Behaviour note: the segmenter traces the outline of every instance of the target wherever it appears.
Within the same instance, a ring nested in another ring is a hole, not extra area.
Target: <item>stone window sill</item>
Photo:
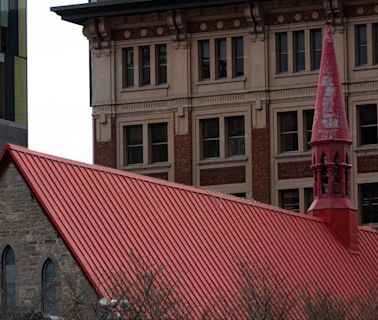
[[[364,71],[369,70],[378,69],[378,64],[374,64],[376,65],[368,65],[358,66],[354,67],[353,71]]]
[[[279,158],[302,157],[306,157],[311,156],[311,148],[310,150],[302,151],[292,151],[284,152],[276,154],[275,153],[275,158]]]
[[[216,164],[227,163],[233,163],[244,162],[248,161],[248,157],[244,155],[242,156],[237,156],[225,158],[212,158],[200,160],[197,161],[197,165],[201,166],[206,165]]]
[[[171,167],[171,163],[169,162],[158,162],[160,163],[144,164],[136,164],[124,166],[121,167],[121,170],[134,171],[140,170],[159,169],[166,169]]]
[[[169,87],[169,85],[167,84],[163,84],[159,85],[148,85],[137,87],[131,87],[123,88],[122,87],[121,92],[127,92],[142,91],[151,90],[168,89]]]
[[[276,74],[273,76],[276,78],[296,77],[301,76],[318,75],[319,71],[320,70],[315,70],[311,71],[305,71],[291,72]]]
[[[368,151],[374,151],[378,152],[378,144],[373,144],[369,145],[365,145],[356,147],[354,150],[356,153],[360,153]]]
[[[228,78],[213,80],[212,79],[206,80],[201,80],[196,82],[197,87],[198,86],[205,85],[209,85],[225,83],[238,82],[244,82],[246,81],[246,77],[244,76],[242,77]]]

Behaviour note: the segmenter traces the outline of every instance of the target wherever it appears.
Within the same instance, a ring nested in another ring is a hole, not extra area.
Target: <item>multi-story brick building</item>
[[[359,209],[361,223],[378,222],[378,5],[368,1],[237,1],[233,0],[187,1],[127,1],[100,0],[85,4],[53,8],[64,20],[84,25],[84,35],[90,40],[91,60],[91,104],[93,109],[94,155],[95,163],[249,198],[304,212],[312,201],[311,152],[308,145],[311,133],[324,21],[332,18],[339,68],[353,142],[352,149],[351,197]]]
[[[7,142],[13,143],[27,147],[27,68],[26,35],[26,0],[0,0],[0,26],[1,30],[0,37],[0,149]]]

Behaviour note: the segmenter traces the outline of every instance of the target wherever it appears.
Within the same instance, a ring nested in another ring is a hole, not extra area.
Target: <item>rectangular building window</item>
[[[163,84],[167,83],[167,53],[166,46],[165,44],[163,45],[159,45],[156,47],[156,51],[157,71],[157,83],[159,84]]]
[[[149,125],[150,145],[150,161],[151,163],[168,161],[168,144],[167,127],[167,123],[155,123]]]
[[[200,80],[206,80],[210,79],[210,45],[209,40],[198,41],[199,47],[199,56],[200,66],[199,70],[200,74]]]
[[[311,205],[313,201],[314,197],[313,196],[313,189],[312,187],[310,188],[305,188],[304,190],[305,212],[307,212],[307,211]]]
[[[308,150],[311,148],[309,144],[310,140],[311,142],[312,129],[314,113],[314,110],[306,110],[303,112],[304,126],[304,150]]]
[[[276,36],[277,57],[277,73],[283,73],[288,72],[288,52],[287,33],[285,32],[283,33],[277,33]]]
[[[311,30],[310,34],[311,40],[311,70],[317,70],[320,68],[320,64],[322,51],[322,30],[320,29],[313,29],[315,30]]]
[[[150,62],[150,47],[148,46],[142,46],[144,47],[140,47],[140,85],[142,86],[151,84],[150,83],[150,67],[151,69]]]
[[[126,159],[125,165],[129,165],[134,164],[143,163],[143,130],[142,125],[132,125],[124,127],[124,141],[126,141],[125,152],[126,153],[124,159]]]
[[[297,189],[290,189],[286,190],[280,190],[279,193],[279,199],[280,207],[289,210],[297,212],[299,212],[299,190]]]
[[[287,112],[278,113],[279,138],[279,148],[280,152],[294,151],[298,150],[298,136],[297,115],[297,111]]]
[[[378,24],[373,24],[373,62],[374,64],[378,64]]]
[[[242,36],[237,38],[232,38],[232,42],[233,60],[233,77],[237,77],[245,75],[244,74],[244,44]]]
[[[368,184],[363,184],[359,186],[359,191],[361,219],[361,223],[363,224],[378,223],[378,183],[370,183]]]
[[[227,150],[227,156],[230,157],[240,155],[245,155],[245,135],[244,116],[238,116],[236,117],[229,117],[225,118],[226,122]]]
[[[304,31],[297,31],[293,33],[294,39],[294,70],[297,72],[306,70],[305,69],[305,46],[304,35]]]
[[[367,29],[366,25],[358,25],[355,27],[356,45],[356,65],[359,66],[366,65],[367,63],[367,51],[368,53],[367,46]]]
[[[219,118],[212,118],[210,119],[204,119],[200,120],[201,134],[201,140],[202,158],[204,159],[208,158],[219,157],[219,147],[220,149],[219,140]]]
[[[216,73],[216,78],[219,79],[223,78],[227,78],[227,44],[226,39],[218,39],[215,41],[216,47],[216,64],[217,68]]]
[[[129,87],[133,87],[134,85],[134,57],[133,48],[125,48],[122,50],[123,60],[123,86],[124,88]]]
[[[373,104],[368,105],[358,106],[359,136],[359,144],[361,145],[378,144],[378,132],[377,127],[378,129],[377,114],[377,105]]]

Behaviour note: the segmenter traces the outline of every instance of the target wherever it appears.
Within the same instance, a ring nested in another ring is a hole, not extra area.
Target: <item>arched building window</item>
[[[6,311],[15,307],[16,303],[16,266],[15,255],[13,249],[8,245],[3,252],[2,261],[2,287],[4,296],[4,306]]]
[[[334,183],[333,192],[334,194],[338,194],[341,192],[340,179],[340,158],[337,152],[334,158]]]
[[[56,305],[56,271],[54,263],[51,259],[47,259],[43,266],[42,271],[42,296],[43,308],[43,312],[48,313],[52,313]]]

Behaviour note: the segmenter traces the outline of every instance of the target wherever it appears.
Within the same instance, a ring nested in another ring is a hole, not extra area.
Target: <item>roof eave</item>
[[[60,16],[66,21],[81,25],[83,25],[87,19],[99,17],[126,16],[136,14],[144,14],[154,12],[158,12],[170,10],[211,7],[212,6],[235,4],[241,4],[246,2],[242,0],[209,0],[205,1],[201,0],[182,0],[178,1],[162,0],[135,0],[129,1],[121,0],[114,0],[112,1],[80,4],[76,5],[62,6],[52,7],[51,10]]]

